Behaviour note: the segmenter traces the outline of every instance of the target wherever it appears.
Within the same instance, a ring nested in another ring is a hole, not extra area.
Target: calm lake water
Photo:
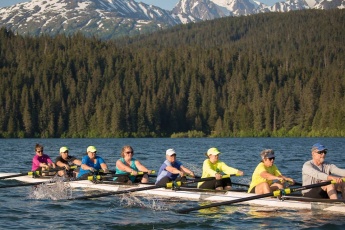
[[[174,210],[195,206],[202,203],[129,196],[114,196],[95,199],[70,201],[62,200],[53,200],[47,197],[40,198],[33,195],[33,189],[29,187],[0,188],[0,229],[131,229],[275,229],[344,229],[345,223],[345,215],[312,211],[284,210],[265,207],[256,207],[242,204],[202,210],[185,214],[176,214]],[[301,169],[304,162],[310,159],[310,150],[312,145],[317,142],[323,143],[329,150],[327,160],[335,163],[338,167],[345,168],[344,150],[345,138],[213,138],[177,139],[164,138],[160,139],[142,138],[144,139],[0,139],[1,154],[0,163],[0,172],[25,172],[31,170],[31,160],[34,155],[34,147],[36,143],[44,144],[44,152],[54,159],[58,155],[60,146],[67,146],[70,150],[70,154],[80,158],[85,155],[87,146],[92,145],[96,146],[98,155],[104,158],[110,169],[115,169],[115,162],[119,157],[122,146],[127,145],[133,146],[135,152],[134,156],[150,169],[158,170],[165,157],[165,149],[174,148],[180,161],[200,175],[202,164],[205,158],[204,153],[211,147],[216,147],[222,152],[220,159],[228,164],[245,172],[243,177],[233,178],[234,182],[248,184],[253,171],[260,160],[259,154],[263,148],[273,148],[276,153],[276,163],[282,173],[301,182]],[[73,196],[85,194],[82,190],[71,190]],[[15,181],[1,180],[0,185],[17,183]]]

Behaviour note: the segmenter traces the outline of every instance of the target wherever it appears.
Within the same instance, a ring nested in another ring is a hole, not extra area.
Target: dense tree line
[[[105,41],[94,38],[87,38],[79,34],[68,36],[63,35],[32,37],[18,36],[2,27],[0,32],[0,137],[120,137],[169,136],[174,133],[185,133],[189,131],[210,136],[345,136],[345,10],[332,10],[326,11],[308,10],[285,13],[269,13],[250,16],[224,18],[206,22],[183,25],[144,36]]]

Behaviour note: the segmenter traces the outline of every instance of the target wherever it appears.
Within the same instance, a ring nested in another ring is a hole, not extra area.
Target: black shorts
[[[320,187],[316,187],[318,188],[313,188],[309,191],[308,192],[303,194],[304,197],[315,198],[329,198],[329,197],[326,191],[325,191]]]
[[[219,187],[225,187],[230,186],[232,185],[231,180],[230,178],[223,178],[220,180],[214,180],[206,181],[201,184],[199,188],[204,189],[215,189]]]
[[[120,175],[119,177],[118,175],[115,181],[115,182],[124,183],[128,183],[126,182],[130,181],[130,179],[128,175]],[[136,183],[140,183],[143,177],[143,175],[138,175],[140,176],[136,176],[134,181],[132,182]]]
[[[172,179],[166,176],[164,177],[159,181],[155,183],[157,184],[155,185],[160,186],[166,186],[167,183],[172,182]],[[177,181],[185,182],[187,181],[186,177],[178,177],[174,180]]]

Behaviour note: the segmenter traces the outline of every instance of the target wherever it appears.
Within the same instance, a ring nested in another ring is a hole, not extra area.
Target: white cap
[[[170,155],[176,154],[174,149],[170,149],[166,150],[166,155],[172,156]]]

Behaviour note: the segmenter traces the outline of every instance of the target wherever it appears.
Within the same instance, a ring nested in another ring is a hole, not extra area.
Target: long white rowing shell
[[[215,191],[211,190],[207,191],[197,191],[193,189],[184,188],[180,190],[176,190],[163,188],[159,188],[155,189],[134,192],[139,195],[158,197],[156,196],[171,198],[176,198],[185,200],[204,201],[211,201],[215,202],[228,201],[252,196],[256,194],[249,194],[245,192],[231,191]],[[329,200],[325,200],[325,202],[312,200],[304,197],[288,196],[283,196],[282,199],[272,198],[264,198],[247,201],[243,203],[255,205],[289,209],[297,209],[320,210],[341,213],[345,213],[345,202],[332,202]],[[138,184],[132,185],[128,185],[108,183],[96,183],[86,180],[79,180],[77,181],[72,181],[66,182],[73,188],[79,188],[94,189],[108,191],[119,191],[148,186],[153,186],[151,185]],[[43,182],[48,182],[51,178],[34,178],[27,176],[12,177],[11,179],[27,183]],[[13,173],[0,173],[0,177],[11,175],[16,175]]]

